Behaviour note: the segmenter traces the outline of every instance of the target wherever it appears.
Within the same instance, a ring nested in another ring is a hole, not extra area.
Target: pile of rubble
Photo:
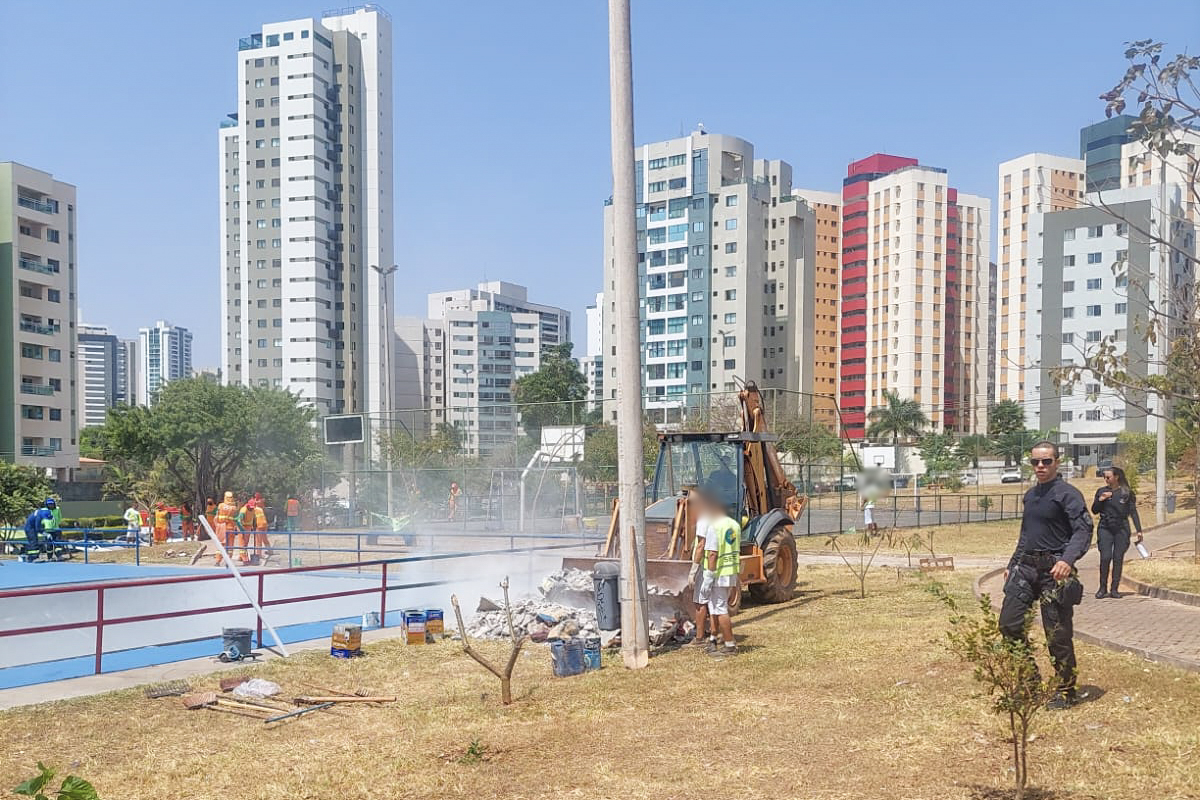
[[[575,637],[600,638],[603,646],[619,644],[620,631],[600,631],[596,620],[593,576],[588,572],[575,569],[565,569],[547,576],[539,586],[540,597],[514,601],[511,607],[514,628],[518,636],[528,636],[535,642]],[[500,605],[486,598],[481,598],[476,615],[464,624],[468,637],[479,639],[504,639],[510,636],[506,612]],[[649,620],[650,644],[659,647],[672,641],[686,641],[693,636],[694,624],[679,614]],[[669,596],[669,592],[659,587],[647,586],[649,595]]]

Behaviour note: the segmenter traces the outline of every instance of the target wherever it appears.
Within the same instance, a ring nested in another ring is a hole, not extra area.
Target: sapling
[[[831,535],[826,542],[826,546],[831,547],[859,582],[860,590],[860,598],[865,598],[866,594],[865,590],[866,578],[877,553],[884,541],[885,537],[879,534],[873,535],[868,531],[864,531],[860,534],[853,527],[845,532],[844,536],[851,537],[859,546],[858,553],[857,566],[848,558],[846,553],[842,550],[839,542],[841,535]]]
[[[1055,695],[1056,687],[1041,678],[1028,638],[1028,633],[1033,621],[1033,608],[1025,615],[1023,639],[1009,639],[1001,633],[998,616],[992,608],[990,598],[986,595],[979,599],[979,614],[971,614],[961,610],[953,597],[940,582],[931,582],[928,587],[930,592],[944,603],[950,611],[946,647],[961,660],[971,666],[974,679],[985,688],[994,712],[1007,720],[1012,743],[1016,798],[1022,800],[1028,783],[1027,755],[1031,729],[1035,717]]]
[[[63,779],[59,789],[47,788],[57,773],[41,762],[37,762],[39,774],[22,783],[12,790],[15,794],[41,800],[101,800],[91,783],[74,775],[70,775]]]

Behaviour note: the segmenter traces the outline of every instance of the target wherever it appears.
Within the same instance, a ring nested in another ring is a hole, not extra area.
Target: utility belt
[[[1058,561],[1062,559],[1062,553],[1053,551],[1041,550],[1036,551],[1032,551],[1020,555],[1017,561],[1021,564],[1039,569],[1049,569]]]

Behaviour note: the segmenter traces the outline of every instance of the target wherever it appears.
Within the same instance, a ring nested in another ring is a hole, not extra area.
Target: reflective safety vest
[[[717,538],[717,560],[715,572],[717,578],[737,576],[740,572],[740,538],[741,530],[736,521],[728,517],[722,517],[714,522],[711,527]]]
[[[293,498],[287,499],[286,510],[287,516],[298,516],[300,512],[300,506],[299,501]]]
[[[223,523],[227,525],[234,523],[234,516],[237,512],[237,508],[235,504],[229,503],[221,503],[217,509],[217,514],[216,518],[218,523]]]
[[[168,527],[169,514],[166,510],[155,510],[154,517],[155,527],[160,528],[164,528]]]
[[[256,528],[264,531],[267,529],[268,523],[267,517],[264,510],[261,506],[256,506],[254,509],[254,517]]]
[[[235,520],[244,530],[247,526],[247,522],[254,517],[251,510],[246,504],[240,508],[236,514]]]
[[[124,514],[124,518],[128,524],[136,525],[140,526],[141,520],[141,516],[137,510],[133,508],[128,508]]]

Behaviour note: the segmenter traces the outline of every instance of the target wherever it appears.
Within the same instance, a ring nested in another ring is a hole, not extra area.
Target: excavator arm
[[[747,503],[752,511],[752,516],[759,516],[774,508],[782,508],[793,521],[801,515],[809,499],[800,494],[787,477],[779,460],[776,448],[772,444],[761,442],[746,442],[745,446]],[[738,394],[742,410],[744,431],[755,433],[768,433],[761,392],[755,383],[747,382]]]

